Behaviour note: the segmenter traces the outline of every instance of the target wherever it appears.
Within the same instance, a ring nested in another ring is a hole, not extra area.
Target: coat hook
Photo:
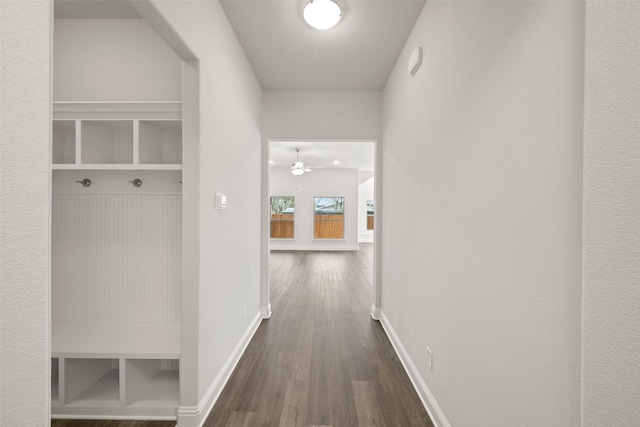
[[[132,181],[129,181],[129,183],[132,183],[134,187],[140,187],[142,184],[142,180],[137,178]]]
[[[90,179],[84,178],[86,179],[80,180],[76,180],[76,182],[81,184],[85,187],[90,187],[92,183]]]

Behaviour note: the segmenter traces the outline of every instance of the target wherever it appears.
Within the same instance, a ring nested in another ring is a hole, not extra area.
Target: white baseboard
[[[359,250],[359,246],[277,246],[279,247],[270,246],[270,250],[275,251],[281,250],[284,251],[355,251]]]
[[[266,307],[262,307],[262,318],[264,319],[268,319],[271,317],[272,313],[271,307],[271,303],[269,303]]]
[[[375,320],[380,320],[381,313],[381,309],[373,304],[372,303],[370,310],[371,317]]]
[[[201,427],[209,414],[238,363],[245,350],[263,319],[262,309],[255,317],[239,341],[222,368],[197,406],[180,406],[177,412],[178,418],[177,427]]]
[[[435,426],[436,427],[451,427],[443,412],[437,403],[434,397],[430,391],[405,348],[384,313],[378,309],[380,316],[380,321],[393,347],[401,361],[416,391]]]

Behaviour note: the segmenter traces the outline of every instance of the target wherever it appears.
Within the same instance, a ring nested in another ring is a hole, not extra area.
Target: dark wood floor
[[[206,427],[289,426],[387,426],[392,427],[433,426],[380,324],[371,318],[369,312],[372,299],[372,244],[363,244],[359,252],[272,252],[270,266],[272,317],[261,325],[204,425]]]
[[[426,427],[433,425],[430,420],[379,323],[370,318],[369,309],[372,299],[372,244],[362,244],[359,252],[272,252],[270,266],[272,318],[263,321],[205,423],[203,427],[251,427],[255,426],[308,427],[316,426],[343,427],[351,426]],[[166,422],[148,422],[144,424],[129,422],[105,422],[64,421],[51,423],[56,427],[170,427]]]

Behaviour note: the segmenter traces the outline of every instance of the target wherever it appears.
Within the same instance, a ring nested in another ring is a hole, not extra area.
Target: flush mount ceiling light
[[[336,25],[341,20],[341,9],[336,3],[331,0],[312,0],[305,6],[304,13],[304,20],[311,26],[320,30],[326,30]]]
[[[300,148],[296,148],[295,150],[297,154],[296,155],[296,162],[292,164],[291,169],[291,173],[296,176],[300,176],[306,172],[311,172],[311,168],[304,166],[303,162],[299,161],[299,154]]]

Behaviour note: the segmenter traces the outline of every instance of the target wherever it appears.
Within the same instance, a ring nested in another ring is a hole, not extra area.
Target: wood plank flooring
[[[372,299],[372,244],[361,244],[358,252],[271,252],[270,267],[272,318],[263,321],[205,423],[203,427],[346,427],[350,426],[425,427],[433,426],[392,347],[379,323],[371,319],[369,312]],[[169,427],[174,425],[166,422],[96,421],[53,421],[52,427]]]
[[[263,321],[204,425],[208,427],[231,427],[250,426],[285,427],[310,426],[343,427],[349,426],[428,427],[432,424],[391,345],[379,323],[371,319],[369,310],[372,300],[372,244],[362,244],[359,252],[302,252],[272,251],[270,263],[271,297],[273,313],[271,319]]]

